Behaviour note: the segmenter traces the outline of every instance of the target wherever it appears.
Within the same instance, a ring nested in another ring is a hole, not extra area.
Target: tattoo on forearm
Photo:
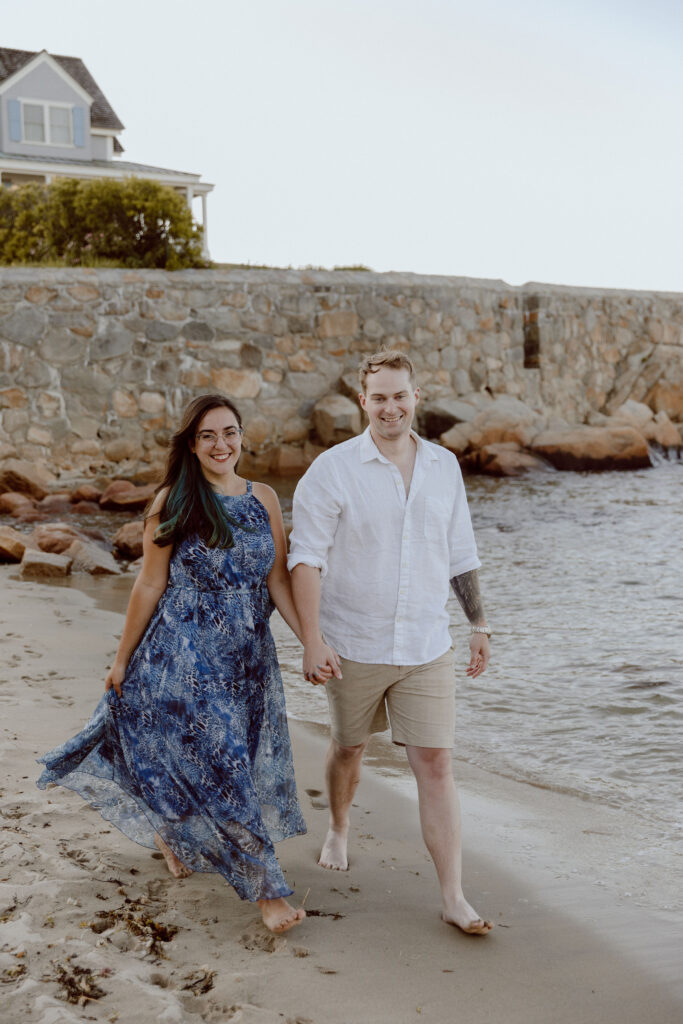
[[[482,625],[486,622],[480,590],[477,569],[453,577],[450,582],[456,596],[469,622],[473,625]]]

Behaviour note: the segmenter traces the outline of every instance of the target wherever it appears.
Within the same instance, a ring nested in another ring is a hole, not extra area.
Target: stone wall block
[[[66,291],[77,303],[89,303],[97,301],[101,298],[101,294],[99,288],[94,285],[80,283],[67,287]]]
[[[222,304],[237,309],[244,309],[247,305],[247,296],[245,292],[237,290],[239,291],[233,291],[223,296]]]
[[[150,342],[166,342],[174,339],[180,334],[180,329],[177,324],[173,324],[158,320],[153,320],[146,325],[144,330],[145,336]]]
[[[0,408],[5,409],[13,409],[24,408],[29,404],[29,400],[25,391],[19,388],[6,388],[0,391]]]
[[[34,306],[28,306],[17,309],[12,315],[0,319],[0,337],[16,344],[28,347],[36,347],[43,335],[47,325],[47,318],[44,312]]]
[[[42,358],[49,364],[58,366],[69,363],[84,362],[85,346],[83,338],[73,333],[71,329],[64,327],[53,327],[48,330],[40,344],[39,351]]]
[[[340,311],[322,313],[318,319],[316,331],[317,337],[321,338],[352,337],[359,333],[360,321],[358,315],[352,311]]]
[[[224,367],[212,369],[211,374],[212,383],[215,388],[229,396],[237,398],[254,398],[260,393],[262,385],[261,375],[253,369],[233,369]]]
[[[89,353],[89,358],[94,361],[105,360],[131,352],[134,340],[133,334],[121,324],[114,321],[105,324],[101,333],[90,342]]]
[[[182,336],[186,339],[192,341],[211,342],[215,337],[215,329],[204,321],[190,320],[181,329]]]
[[[112,407],[117,416],[123,418],[131,418],[136,416],[138,412],[138,404],[134,394],[130,391],[116,387],[112,393]]]
[[[26,291],[24,295],[26,301],[39,305],[44,305],[54,299],[58,294],[57,290],[41,285],[31,285]]]
[[[247,368],[258,369],[261,367],[264,359],[264,353],[262,349],[255,345],[247,343],[240,346],[240,358],[242,366]],[[268,357],[269,353],[266,353],[266,358]]]

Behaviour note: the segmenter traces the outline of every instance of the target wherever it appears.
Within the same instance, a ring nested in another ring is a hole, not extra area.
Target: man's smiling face
[[[381,439],[392,441],[409,432],[411,428],[419,395],[419,389],[414,387],[408,369],[398,369],[382,366],[376,373],[368,373],[366,381],[366,392],[359,395],[359,402],[368,415],[372,434]]]

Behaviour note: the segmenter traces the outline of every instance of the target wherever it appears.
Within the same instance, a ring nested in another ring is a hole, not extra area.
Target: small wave
[[[670,465],[683,465],[683,448],[677,447],[671,447],[665,448],[655,442],[648,444],[648,453],[651,465],[655,467]]]

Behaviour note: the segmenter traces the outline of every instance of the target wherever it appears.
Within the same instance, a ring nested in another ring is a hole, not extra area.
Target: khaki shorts
[[[392,739],[395,744],[437,748],[451,748],[454,743],[455,715],[455,679],[453,649],[428,664],[405,666],[380,665],[360,663],[341,658],[343,679],[330,678],[325,687],[330,710],[332,736],[341,746],[355,746],[364,743],[371,733],[382,732],[391,725]]]

